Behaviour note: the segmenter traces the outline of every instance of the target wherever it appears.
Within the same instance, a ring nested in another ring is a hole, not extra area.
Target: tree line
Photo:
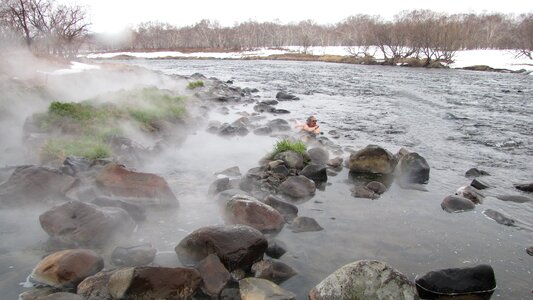
[[[335,24],[325,25],[309,20],[286,24],[277,21],[269,22],[248,21],[229,26],[221,26],[217,21],[203,20],[191,26],[178,27],[169,23],[155,22],[146,22],[129,29],[119,38],[88,32],[89,24],[86,11],[80,6],[55,5],[54,0],[0,0],[0,40],[22,43],[36,52],[69,55],[77,53],[82,46],[84,50],[101,51],[127,50],[142,51],[184,49],[244,50],[265,47],[301,46],[304,53],[312,46],[345,46],[353,56],[373,56],[371,50],[377,48],[389,63],[394,63],[398,60],[411,57],[425,59],[427,64],[433,61],[451,61],[457,50],[476,49],[520,49],[517,54],[533,59],[533,13],[518,15],[508,15],[499,13],[467,14],[448,14],[425,10],[402,11],[391,20],[385,20],[381,17],[361,14],[351,16]]]

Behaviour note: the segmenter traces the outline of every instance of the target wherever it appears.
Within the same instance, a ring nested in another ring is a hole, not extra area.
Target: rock
[[[324,229],[318,224],[316,220],[310,217],[301,216],[294,219],[292,223],[288,226],[294,233],[306,232],[320,231]]]
[[[253,133],[257,135],[268,135],[272,133],[273,132],[272,128],[265,126],[264,127],[260,127],[254,130]]]
[[[63,292],[58,292],[46,296],[37,298],[36,300],[83,300],[85,299],[78,295],[73,293]]]
[[[385,263],[378,261],[361,260],[346,265],[332,273],[310,291],[309,296],[309,300],[323,300],[336,299],[341,300],[364,299],[417,299],[416,291],[413,285],[405,275],[394,269]]]
[[[515,220],[495,210],[489,209],[487,209],[483,211],[484,215],[500,224],[508,226],[515,226]]]
[[[70,249],[52,253],[39,262],[30,276],[31,281],[61,289],[63,288],[68,289],[75,288],[81,281],[87,277],[95,274],[101,270],[104,266],[104,260],[96,252],[86,249]]]
[[[532,183],[520,184],[515,184],[514,187],[522,191],[529,192],[533,192],[533,181]]]
[[[302,155],[290,150],[289,151],[285,151],[277,154],[274,158],[276,160],[282,160],[288,168],[301,170],[304,166],[304,159]]]
[[[320,165],[324,165],[328,162],[329,158],[329,152],[323,148],[321,147],[316,147],[308,150],[307,153],[313,163]]]
[[[78,246],[83,246],[102,245],[118,236],[131,233],[135,227],[135,223],[128,213],[121,208],[109,207],[102,208],[95,205],[76,201],[71,201],[55,207],[42,214],[39,218],[41,226],[46,233],[51,237],[67,245]]]
[[[244,195],[249,195],[248,193],[240,189],[229,189],[221,192],[217,194],[216,198],[216,202],[220,204],[224,209],[226,205],[229,200],[234,196],[239,194]]]
[[[337,157],[333,159],[330,159],[327,163],[327,165],[331,167],[336,168],[342,167],[343,159],[341,157]]]
[[[44,203],[48,201],[55,201],[65,199],[65,193],[78,181],[74,177],[64,174],[58,170],[39,166],[22,166],[16,168],[11,174],[9,178],[4,182],[0,184],[0,205],[7,206],[17,206],[35,203]]]
[[[465,176],[468,177],[475,177],[486,176],[491,175],[487,172],[482,170],[480,170],[476,168],[471,168],[465,172]]]
[[[142,266],[152,263],[158,250],[154,249],[151,244],[144,244],[140,245],[125,247],[116,247],[112,253],[111,258],[111,263],[116,266],[123,266],[127,267]]]
[[[274,110],[270,111],[271,113],[276,114],[290,114],[290,111],[285,109],[272,109]]]
[[[211,195],[217,194],[221,192],[226,190],[231,189],[230,178],[228,177],[223,177],[225,178],[220,178],[216,180],[209,186],[208,190],[208,194]]]
[[[479,190],[486,189],[490,187],[489,185],[484,182],[477,179],[474,179],[471,183],[470,185],[475,188]]]
[[[238,288],[225,288],[220,294],[220,300],[241,300],[240,291]]]
[[[238,166],[233,166],[235,167],[228,168],[224,170],[219,172],[215,172],[215,175],[221,175],[229,177],[238,177],[242,176],[241,172]]]
[[[265,101],[261,101],[257,104],[270,105],[277,105],[279,102],[276,100],[263,100]]]
[[[286,253],[286,245],[281,241],[273,238],[268,240],[268,247],[265,253],[265,254],[273,258],[278,259]]]
[[[294,205],[290,203],[284,201],[272,195],[267,195],[262,202],[272,207],[278,211],[284,218],[286,222],[290,222],[297,216],[298,212],[298,208]]]
[[[259,103],[253,107],[254,111],[261,113],[266,112],[273,112],[277,109],[273,107],[273,106],[261,103]]]
[[[488,265],[480,265],[475,267],[465,268],[460,268],[446,269],[430,272],[421,277],[416,280],[416,285],[419,296],[423,299],[439,299],[444,296],[455,297],[460,297],[463,299],[489,299],[496,287],[496,281],[492,267]],[[473,298],[468,298],[469,296]]]
[[[47,287],[38,287],[40,288],[35,288],[27,291],[19,295],[18,300],[38,300],[49,295],[53,294],[57,292],[57,288]]]
[[[242,195],[235,195],[232,199],[227,202],[225,211],[227,220],[230,224],[241,224],[250,226],[262,232],[276,232],[282,230],[285,221],[282,215],[275,209],[250,196]]]
[[[214,254],[210,254],[204,259],[200,263],[198,267],[198,271],[199,271],[203,280],[203,289],[206,294],[212,297],[217,297],[224,288],[231,278],[229,271],[223,265],[218,257]]]
[[[78,285],[77,289],[77,293],[82,296],[86,299],[111,299],[108,289],[108,284],[112,274],[116,271],[114,270],[110,271],[102,271],[95,274],[86,278]]]
[[[126,202],[119,199],[115,199],[104,197],[98,197],[91,202],[92,203],[101,207],[116,207],[124,209],[132,218],[136,222],[141,222],[146,220],[146,211],[144,207]]]
[[[239,281],[240,292],[241,300],[255,300],[259,299],[284,300],[296,300],[296,295],[289,291],[283,289],[277,285],[267,280],[258,278],[246,278]]]
[[[184,266],[179,260],[177,256],[175,251],[158,251],[151,265],[154,266],[166,267],[173,268],[180,267],[184,267]]]
[[[533,256],[533,246],[529,247],[526,249],[527,254],[530,254],[528,255]]]
[[[364,186],[369,190],[374,192],[375,193],[380,195],[384,193],[387,189],[387,188],[383,183],[376,181],[372,181],[366,184],[368,185]]]
[[[162,205],[169,206],[178,205],[178,201],[173,193],[170,189],[166,180],[159,176],[154,174],[136,172],[128,170],[124,166],[116,164],[108,164],[96,177],[96,181],[100,188],[106,195],[115,197],[128,199],[128,202],[140,205]]]
[[[525,196],[517,195],[497,195],[496,198],[500,200],[508,202],[521,203],[533,202],[533,199],[530,198]]]
[[[303,168],[303,170],[298,174],[304,176],[312,180],[317,184],[324,182],[327,182],[328,179],[326,167],[323,165],[310,164]]]
[[[269,280],[279,284],[285,281],[298,273],[295,270],[281,261],[274,259],[266,259],[255,263],[252,267],[252,271],[255,277]]]
[[[288,196],[295,199],[304,198],[312,196],[315,194],[316,188],[315,183],[311,180],[304,176],[291,176],[282,183],[279,187],[279,191]]]
[[[365,186],[358,186],[352,189],[352,196],[357,197],[355,198],[360,198],[375,199],[379,198],[379,194]]]
[[[202,281],[200,274],[197,270],[189,268],[174,268],[152,267],[137,267],[133,268],[127,268],[118,270],[110,277],[108,287],[110,295],[115,299],[187,299],[193,295],[199,287]]]
[[[458,189],[455,194],[456,195],[466,198],[470,200],[476,204],[481,204],[483,201],[484,195],[480,193],[477,189],[471,186],[463,186]]]
[[[293,95],[283,91],[281,91],[276,94],[276,99],[280,101],[296,100],[300,100],[301,99]]]
[[[463,197],[451,195],[444,198],[441,204],[441,208],[446,211],[451,213],[454,212],[460,212],[467,211],[471,210],[475,208],[475,204],[470,200]]]
[[[290,171],[283,163],[272,168],[271,169],[271,173],[275,176],[280,179],[286,179],[290,172]]]
[[[84,172],[90,169],[91,165],[92,162],[88,159],[83,157],[77,157],[69,156],[63,161],[63,165],[60,169],[61,172],[68,175],[73,176],[81,172]]]
[[[348,163],[349,168],[351,172],[360,173],[386,174],[390,174],[393,172],[395,165],[395,161],[393,155],[388,151],[378,146],[374,145],[370,145],[365,148],[353,154],[351,154]]]
[[[281,132],[285,131],[289,131],[291,130],[291,126],[290,125],[286,120],[282,119],[274,119],[266,123],[266,125],[267,127],[272,128],[273,131]]]
[[[224,265],[230,272],[236,269],[242,269],[249,270],[253,263],[260,260],[263,256],[268,244],[266,239],[261,232],[249,226],[243,225],[228,225],[224,226],[210,226],[201,228],[186,236],[175,248],[175,250],[181,262],[187,265],[195,265],[210,254],[216,254]]]
[[[412,152],[402,156],[399,161],[397,167],[399,178],[404,182],[409,183],[413,183],[424,184],[428,182],[429,178],[430,168],[426,160],[421,156],[418,153]]]

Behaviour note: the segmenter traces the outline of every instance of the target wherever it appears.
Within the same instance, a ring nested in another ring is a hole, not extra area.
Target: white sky
[[[518,14],[533,11],[533,0],[393,0],[328,0],[324,1],[298,0],[266,0],[261,1],[243,0],[152,0],[146,1],[124,0],[57,0],[57,3],[76,4],[85,6],[89,12],[93,32],[116,32],[128,26],[132,26],[145,21],[153,21],[157,20],[179,26],[192,25],[203,19],[218,20],[221,25],[228,26],[247,20],[266,21],[278,20],[283,23],[296,22],[307,19],[311,19],[321,24],[330,24],[335,23],[349,16],[360,13],[374,15],[380,15],[386,18],[390,18],[395,14],[403,10],[422,9],[429,9],[440,12],[457,13],[474,13],[491,12],[514,13]]]

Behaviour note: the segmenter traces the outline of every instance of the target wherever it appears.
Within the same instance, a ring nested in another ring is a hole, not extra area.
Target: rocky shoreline
[[[281,283],[297,274],[296,270],[278,259],[286,253],[282,240],[276,239],[276,234],[283,230],[301,233],[325,230],[315,219],[299,214],[298,205],[313,198],[317,189],[328,183],[328,176],[336,176],[344,168],[349,169],[353,184],[352,197],[378,199],[395,182],[403,188],[422,192],[430,178],[430,165],[420,154],[403,149],[395,154],[374,144],[361,149],[347,151],[334,142],[335,134],[312,136],[300,136],[292,132],[292,126],[283,116],[291,112],[275,107],[281,101],[300,101],[297,97],[281,90],[274,99],[261,100],[254,89],[237,87],[228,82],[195,74],[189,77],[175,77],[166,79],[178,82],[181,89],[191,100],[186,103],[187,114],[159,115],[157,119],[138,119],[139,111],[119,111],[108,105],[106,110],[115,112],[113,119],[123,118],[150,137],[151,147],[141,147],[125,132],[109,135],[101,140],[110,148],[110,157],[91,158],[67,155],[63,160],[44,160],[42,164],[18,166],[0,169],[0,205],[4,208],[21,208],[44,204],[49,208],[39,216],[40,225],[49,238],[43,247],[43,258],[35,267],[29,278],[34,287],[23,293],[21,299],[255,299],[296,299],[296,294],[280,287]],[[307,148],[302,152],[287,150],[257,158],[260,164],[242,174],[238,166],[231,166],[217,173],[218,179],[211,183],[208,193],[219,206],[224,225],[199,227],[175,245],[174,265],[156,262],[158,250],[150,244],[132,243],[127,237],[145,223],[151,211],[175,211],[180,209],[179,198],[161,175],[142,172],[144,158],[159,156],[168,142],[178,146],[187,135],[180,130],[197,128],[204,123],[207,132],[230,139],[248,135],[272,136],[289,143],[304,141]],[[489,299],[496,287],[496,279],[491,266],[483,265],[472,268],[432,270],[414,282],[385,262],[372,260],[358,260],[341,267],[308,292],[309,299],[415,299],[444,295],[476,295]],[[52,115],[43,127],[42,118],[29,118],[25,124],[26,144],[34,145],[56,136],[78,135],[86,128],[100,129],[99,123],[107,124],[99,110],[93,115],[81,114],[87,119],[77,119],[69,115]],[[465,176],[474,179],[470,185],[443,199],[441,207],[448,212],[464,212],[482,204],[483,196],[481,190],[491,187],[478,177],[490,175],[480,169],[466,171]],[[207,115],[213,111],[223,114],[244,105],[253,107],[253,112],[242,112],[239,118],[231,122],[212,121]],[[496,211],[487,210],[484,214],[502,225],[519,226],[512,218]],[[155,98],[181,103],[173,93],[157,91]],[[533,201],[528,197],[512,197],[501,195],[503,201]],[[531,183],[516,185],[518,189],[531,192]],[[143,99],[152,97],[155,93],[142,90]],[[65,106],[77,112],[78,106]],[[193,88],[190,83],[202,81]],[[137,97],[128,93],[128,100]],[[49,108],[48,113],[57,113]]]

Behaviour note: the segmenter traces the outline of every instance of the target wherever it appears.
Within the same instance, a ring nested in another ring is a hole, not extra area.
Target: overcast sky
[[[323,1],[279,0],[254,1],[248,0],[155,0],[143,1],[121,0],[57,0],[58,3],[77,4],[84,5],[88,9],[93,32],[116,32],[128,26],[133,26],[141,22],[157,20],[179,26],[192,25],[203,19],[218,20],[221,25],[228,26],[247,20],[266,21],[278,20],[282,23],[297,22],[302,20],[311,19],[321,24],[330,24],[335,23],[349,16],[360,13],[374,15],[380,15],[386,18],[390,18],[395,14],[403,10],[422,9],[429,9],[440,12],[457,13],[461,12],[468,13],[497,12],[518,14],[533,11],[533,0],[393,0],[327,0]]]

